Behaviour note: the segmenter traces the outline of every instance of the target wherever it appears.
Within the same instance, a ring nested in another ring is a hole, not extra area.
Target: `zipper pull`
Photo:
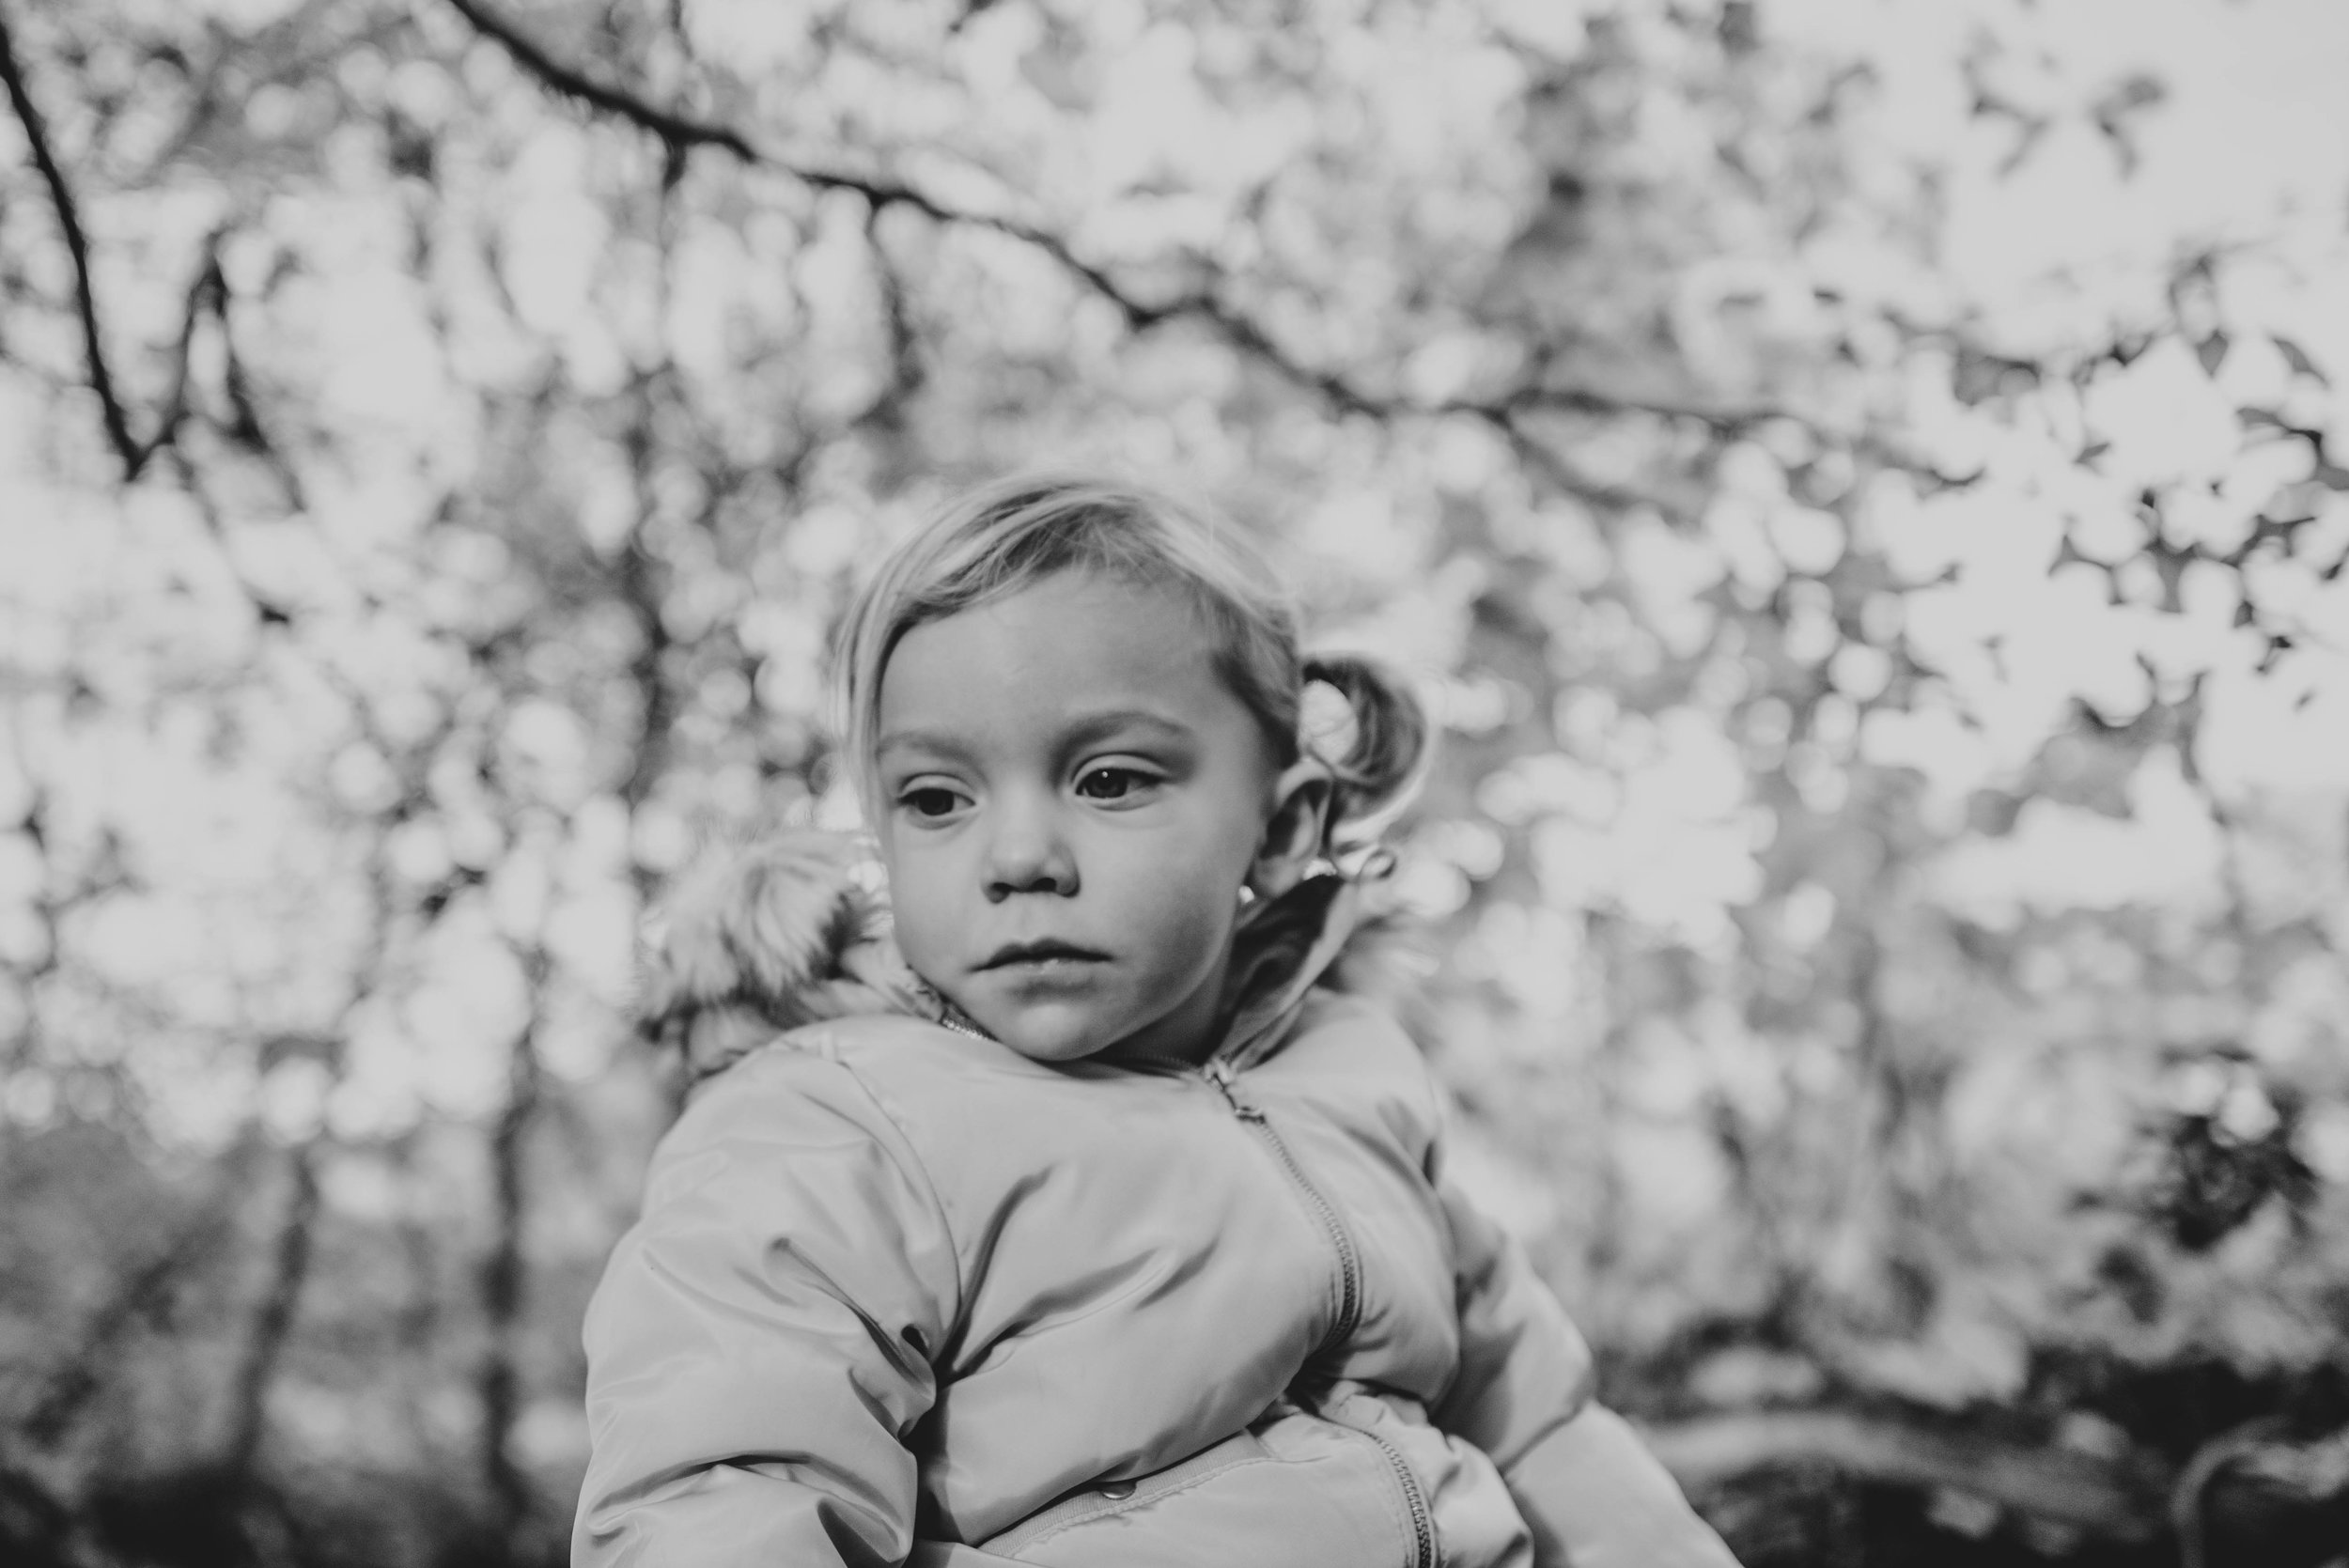
[[[1202,1067],[1203,1076],[1220,1092],[1235,1114],[1243,1121],[1264,1122],[1264,1115],[1260,1110],[1241,1097],[1237,1091],[1234,1071],[1227,1061],[1220,1057],[1209,1059]]]

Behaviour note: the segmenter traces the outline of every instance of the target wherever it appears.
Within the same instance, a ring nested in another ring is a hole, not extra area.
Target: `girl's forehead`
[[[991,663],[1055,665],[1081,652],[1112,665],[1135,664],[1147,667],[1173,656],[1180,662],[1213,659],[1210,630],[1188,596],[1174,587],[1096,571],[1068,570],[1020,586],[948,615],[919,623],[900,637],[884,674],[884,688],[902,666],[943,650],[964,660]]]
[[[1212,630],[1189,596],[1174,587],[1095,572],[1067,570],[957,613],[917,625],[901,636],[881,675],[878,704],[883,742],[893,729],[999,725],[1017,720],[1022,728],[1057,717],[1074,718],[1114,705],[1159,712],[1189,725],[1239,705],[1218,675]]]

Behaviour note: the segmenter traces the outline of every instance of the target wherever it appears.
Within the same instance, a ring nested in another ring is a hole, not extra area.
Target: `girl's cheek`
[[[910,959],[917,959],[934,949],[933,933],[945,923],[945,891],[936,867],[926,863],[923,856],[900,854],[892,858],[889,880],[898,944]]]

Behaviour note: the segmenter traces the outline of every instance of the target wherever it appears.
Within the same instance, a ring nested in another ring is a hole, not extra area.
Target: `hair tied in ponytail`
[[[1301,673],[1308,689],[1300,712],[1300,745],[1330,769],[1333,795],[1325,830],[1324,855],[1354,876],[1380,876],[1392,859],[1377,848],[1379,834],[1408,804],[1420,787],[1430,757],[1430,729],[1423,705],[1399,675],[1377,660],[1351,653],[1320,653],[1303,659]],[[1317,717],[1311,689],[1315,684],[1331,690],[1344,703],[1347,724]]]

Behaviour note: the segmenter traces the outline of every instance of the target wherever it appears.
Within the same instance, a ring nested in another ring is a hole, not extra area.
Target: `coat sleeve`
[[[1494,1459],[1532,1533],[1539,1568],[1736,1568],[1735,1559],[1709,1526],[1689,1507],[1675,1482],[1619,1415],[1592,1400],[1592,1362],[1588,1347],[1514,1237],[1472,1206],[1455,1187],[1439,1180],[1437,1188],[1453,1240],[1461,1347],[1459,1371],[1433,1415],[1439,1425],[1482,1449]]]
[[[952,1322],[960,1283],[943,1214],[912,1150],[852,1074],[817,1053],[784,1048],[763,1050],[708,1083],[655,1154],[642,1218],[617,1246],[588,1311],[585,1328],[591,1453],[572,1537],[573,1568],[767,1568],[785,1563],[860,1568],[903,1562],[913,1544],[917,1469],[906,1441],[936,1396],[931,1363]]]

